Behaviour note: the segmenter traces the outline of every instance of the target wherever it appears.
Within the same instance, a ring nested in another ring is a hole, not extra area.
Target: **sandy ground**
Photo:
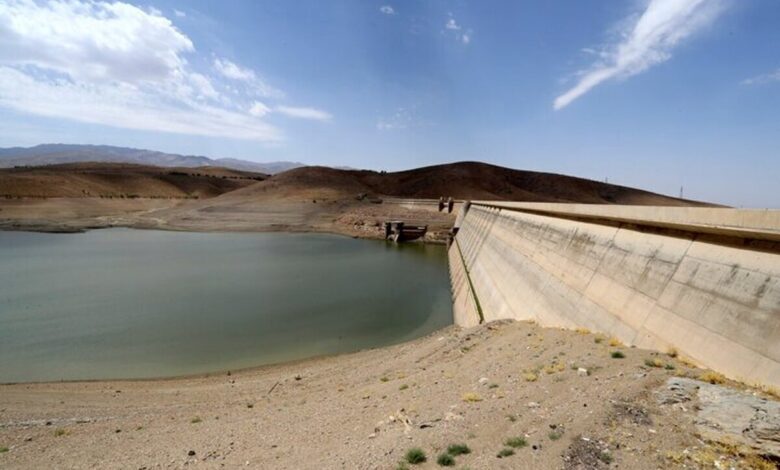
[[[467,330],[451,327],[414,341],[392,347],[251,370],[200,377],[152,381],[22,384],[0,386],[0,451],[0,468],[111,468],[134,469],[179,468],[346,469],[397,469],[409,449],[419,447],[427,454],[427,462],[409,468],[437,468],[436,457],[452,444],[467,444],[471,453],[455,457],[457,468],[488,469],[548,468],[771,468],[766,461],[755,460],[752,467],[730,447],[706,443],[697,436],[693,415],[696,404],[658,404],[657,391],[674,375],[698,376],[701,372],[667,355],[610,344],[610,340],[588,333],[541,328],[526,322],[498,322]],[[520,437],[527,444],[513,449],[514,455],[497,458],[508,439]],[[625,358],[612,358],[614,351],[622,352]]]
[[[309,231],[333,233],[366,238],[384,238],[382,223],[388,220],[403,220],[409,223],[430,226],[426,241],[441,242],[446,240],[448,232],[454,221],[454,214],[439,213],[435,203],[421,204],[403,204],[404,200],[389,200],[379,204],[347,198],[317,199],[291,199],[257,198],[246,200],[230,196],[202,200],[141,198],[133,199],[66,198],[44,198],[0,199],[0,229],[65,232],[99,228],[124,227],[151,229],[197,231],[254,231],[258,232],[277,231]]]

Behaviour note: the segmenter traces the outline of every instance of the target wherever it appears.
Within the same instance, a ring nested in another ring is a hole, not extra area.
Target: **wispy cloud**
[[[409,107],[399,107],[391,114],[389,116],[381,117],[377,120],[376,126],[377,130],[384,131],[402,130],[406,129],[432,125],[430,122],[425,120],[420,117],[416,106]]]
[[[280,113],[289,117],[312,120],[323,121],[328,121],[332,119],[332,115],[325,111],[313,108],[303,107],[293,107],[281,105],[275,108],[275,111]]]
[[[186,12],[176,9],[172,10],[174,11],[175,16],[182,18],[187,17]]]
[[[380,12],[386,15],[395,15],[396,13],[393,7],[389,5],[384,5],[379,8]]]
[[[471,29],[464,29],[462,25],[457,22],[452,13],[448,13],[448,17],[445,23],[444,27],[447,32],[452,34],[458,41],[467,46],[472,40],[473,32]]]
[[[583,49],[589,53],[597,55],[600,59],[589,68],[578,73],[578,82],[570,89],[556,98],[553,105],[554,109],[560,110],[595,87],[607,80],[625,78],[642,72],[653,66],[668,60],[671,56],[671,52],[680,42],[711,23],[725,8],[725,0],[650,0],[645,10],[634,21],[626,20],[629,27],[617,41],[604,47],[598,52],[592,49]]]
[[[273,100],[283,99],[284,93],[264,82],[255,71],[222,58],[213,59],[211,66],[198,70],[188,58],[197,52],[193,42],[156,9],[139,7],[125,3],[78,0],[61,1],[0,0],[0,107],[31,114],[130,129],[252,140],[268,143],[284,140],[283,131],[267,121],[274,113],[287,114],[279,104],[275,109],[257,100],[258,96]],[[306,118],[328,120],[331,114],[309,108],[289,108]]]
[[[741,83],[745,85],[758,85],[770,83],[775,82],[780,82],[780,68],[775,71],[770,73],[760,75],[743,80]]]

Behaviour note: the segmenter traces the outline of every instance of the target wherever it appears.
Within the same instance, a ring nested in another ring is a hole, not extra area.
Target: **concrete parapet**
[[[666,351],[673,348],[698,363],[745,382],[780,386],[780,212],[711,208],[684,208],[476,202],[460,218],[460,228],[449,252],[456,323],[468,326],[479,322],[478,307],[486,321],[507,318],[535,320],[544,326],[573,328],[582,327],[616,337],[626,344]]]

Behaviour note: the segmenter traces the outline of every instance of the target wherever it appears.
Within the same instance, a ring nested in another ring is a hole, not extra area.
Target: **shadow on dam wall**
[[[646,207],[567,204],[479,202],[464,205],[458,217],[455,237],[449,252],[455,323],[466,327],[498,319],[532,320],[546,327],[585,328],[615,337],[627,344],[666,352],[673,349],[697,363],[744,382],[780,386],[780,210],[751,210],[716,208]]]

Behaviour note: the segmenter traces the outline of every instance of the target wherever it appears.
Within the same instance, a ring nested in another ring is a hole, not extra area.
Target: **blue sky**
[[[460,160],[479,160],[511,167],[576,175],[677,195],[682,185],[688,197],[747,207],[780,207],[780,4],[776,0],[482,1],[187,1],[115,2],[0,0],[0,147],[51,142],[110,144],[216,157],[234,157],[258,161],[293,160],[307,163],[393,170]]]

